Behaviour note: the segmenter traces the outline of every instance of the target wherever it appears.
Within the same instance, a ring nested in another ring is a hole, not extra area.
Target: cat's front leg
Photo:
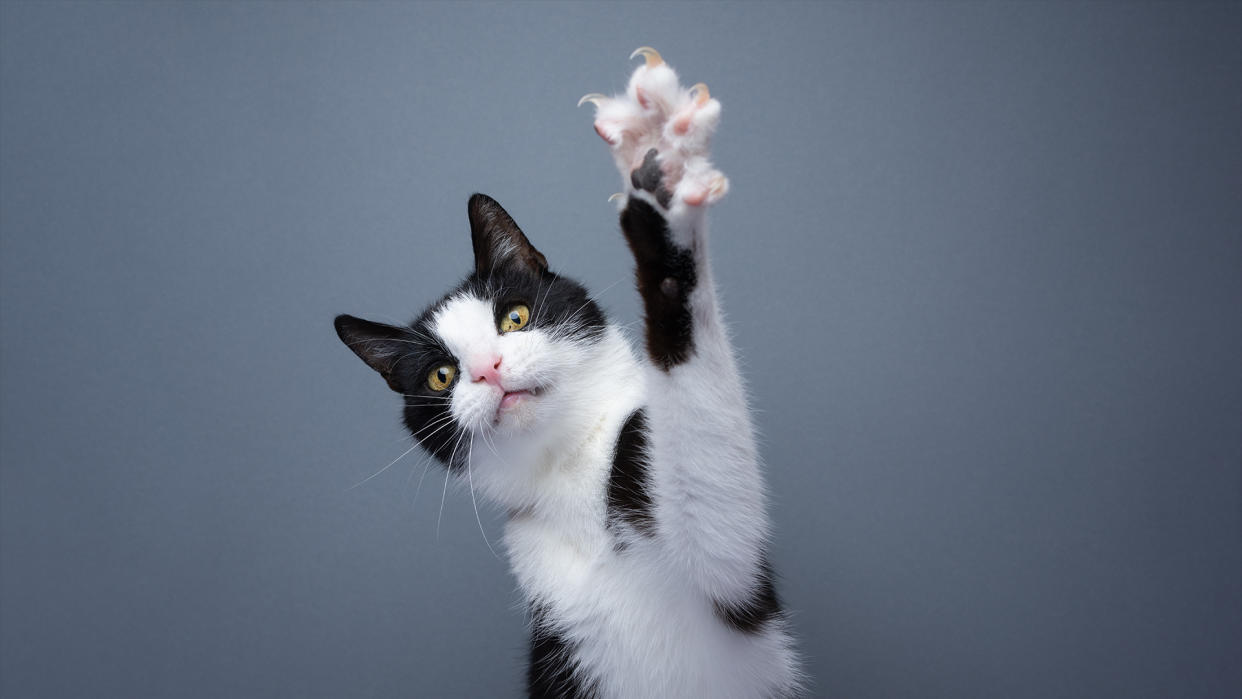
[[[645,311],[645,337],[649,368],[650,487],[656,549],[667,556],[667,565],[680,570],[709,596],[723,622],[749,634],[779,622],[779,612],[763,554],[768,529],[757,451],[742,384],[719,309],[707,253],[707,209],[727,193],[729,181],[709,162],[711,139],[722,109],[703,83],[684,89],[671,69],[653,49],[635,51],[646,60],[635,71],[624,94],[611,97],[593,94],[582,99],[596,104],[595,130],[608,144],[624,180],[621,228],[635,258],[637,283]]]
[[[702,82],[684,89],[673,70],[654,49],[642,47],[630,57],[641,55],[645,62],[634,71],[624,94],[611,97],[591,93],[581,99],[596,104],[595,130],[608,144],[623,178],[621,226],[636,261],[637,282],[646,315],[645,333],[649,358],[667,370],[688,360],[693,352],[696,334],[710,333],[717,322],[706,249],[706,209],[728,193],[728,179],[709,162],[711,137],[720,119],[721,107]],[[692,304],[701,306],[702,317],[696,320],[691,314]],[[699,294],[699,305],[691,301],[697,288],[708,292]]]

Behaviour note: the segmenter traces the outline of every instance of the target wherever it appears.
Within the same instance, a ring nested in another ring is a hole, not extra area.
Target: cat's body
[[[579,285],[549,271],[545,260],[497,203],[480,194],[471,198],[469,209],[476,266],[466,281],[405,329],[342,316],[336,320],[339,336],[406,399],[405,421],[418,441],[472,488],[509,511],[503,540],[513,572],[530,605],[532,636],[528,691],[538,697],[779,697],[798,693],[798,664],[787,623],[776,598],[764,550],[768,529],[759,463],[745,396],[719,311],[707,259],[705,210],[728,186],[707,161],[707,143],[720,109],[702,88],[686,92],[653,50],[633,77],[626,96],[587,96],[598,105],[596,129],[610,145],[629,184],[620,223],[637,261],[638,286],[646,311],[646,357],[640,357]]]

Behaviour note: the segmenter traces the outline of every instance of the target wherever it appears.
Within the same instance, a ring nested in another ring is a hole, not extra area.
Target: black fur
[[[417,442],[451,470],[455,464],[449,464],[453,446],[461,435],[461,430],[449,416],[448,396],[452,386],[442,392],[436,393],[427,384],[427,375],[436,367],[445,363],[458,364],[451,353],[437,341],[427,327],[429,310],[408,327],[396,327],[343,315],[336,318],[336,328],[342,340],[371,366],[381,373],[393,390],[403,395],[405,405],[403,412],[404,422]]]
[[[755,587],[748,599],[740,602],[714,602],[714,608],[717,615],[724,623],[738,631],[748,634],[758,634],[768,622],[782,613],[780,603],[775,591],[773,570],[765,557],[762,557]]]
[[[472,275],[436,305],[435,310],[452,296],[463,292],[493,301],[494,313],[497,319],[515,303],[523,303],[531,309],[531,315],[527,328],[542,328],[573,339],[594,341],[602,338],[607,320],[602,310],[589,296],[585,288],[577,282],[550,272],[535,276],[516,266],[503,266],[487,278]]]
[[[335,317],[334,326],[340,339],[367,364],[379,373],[393,390],[401,391],[402,383],[394,372],[406,352],[405,344],[410,341],[410,332],[406,329],[365,320],[342,314]]]
[[[576,673],[572,646],[547,625],[546,612],[536,605],[532,610],[532,634],[527,679],[528,696],[534,699],[587,699],[598,696],[598,690]]]
[[[643,300],[646,318],[646,341],[648,353],[655,364],[667,370],[687,360],[693,352],[693,329],[688,297],[698,281],[691,251],[674,246],[665,218],[653,207],[641,199],[631,197],[620,217],[622,230],[636,260],[637,287]]]
[[[654,518],[652,510],[653,505],[648,481],[647,458],[648,427],[644,411],[640,409],[634,412],[625,422],[618,437],[611,470],[608,493],[608,519],[610,524],[620,522],[627,523],[639,532],[648,535],[654,535]]]
[[[512,218],[495,200],[481,193],[476,193],[468,200],[468,216],[471,228],[472,242],[476,263],[476,274],[486,276],[501,262],[518,263],[537,275],[546,272],[548,267],[545,257],[533,247]]]
[[[449,416],[448,398],[453,386],[437,394],[427,384],[427,374],[442,363],[460,364],[435,336],[430,324],[436,313],[450,298],[465,293],[492,301],[496,318],[516,303],[526,304],[532,310],[528,325],[520,333],[537,327],[573,340],[591,342],[602,339],[607,318],[582,285],[548,270],[543,255],[534,248],[499,204],[482,194],[471,196],[469,208],[472,242],[476,254],[475,269],[461,284],[423,311],[409,326],[399,327],[368,321],[346,315],[337,316],[335,325],[339,338],[365,362],[383,376],[390,388],[404,396],[403,420],[415,439],[449,469],[462,468],[466,457],[465,449],[458,449],[459,457],[453,458],[454,446],[461,442],[462,430]]]

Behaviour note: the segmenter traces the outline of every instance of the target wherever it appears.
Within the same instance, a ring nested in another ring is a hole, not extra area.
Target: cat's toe
[[[656,50],[649,47],[640,47],[631,54],[630,59],[641,55],[646,60],[632,74],[627,87],[627,95],[637,103],[646,112],[662,121],[674,110],[680,106],[682,93],[676,73],[662,58]]]
[[[721,105],[710,93],[706,83],[698,83],[689,88],[682,87],[675,72],[653,48],[641,47],[631,55],[631,59],[641,56],[644,60],[632,73],[624,93],[611,97],[596,93],[585,95],[578,104],[592,103],[596,110],[594,130],[609,145],[621,173],[631,188],[651,193],[662,207],[668,208],[680,202],[696,207],[718,201],[727,190],[727,180],[708,163],[711,137],[720,119]]]
[[[688,205],[694,207],[713,204],[723,198],[728,191],[729,185],[728,179],[718,171],[709,169],[708,171],[685,177],[677,192],[678,197]]]

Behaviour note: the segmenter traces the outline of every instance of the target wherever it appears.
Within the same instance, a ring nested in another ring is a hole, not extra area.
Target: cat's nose
[[[491,357],[475,357],[470,364],[470,372],[475,382],[482,381],[500,387],[500,377],[499,370],[502,360],[500,356],[493,356]]]

